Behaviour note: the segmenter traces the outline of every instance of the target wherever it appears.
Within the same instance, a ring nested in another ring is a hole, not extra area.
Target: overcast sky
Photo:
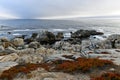
[[[51,19],[58,18],[62,18],[79,17],[83,17],[100,16],[119,16],[120,14],[120,0],[0,0],[0,18],[15,18],[26,19],[30,19],[49,18],[53,18]]]

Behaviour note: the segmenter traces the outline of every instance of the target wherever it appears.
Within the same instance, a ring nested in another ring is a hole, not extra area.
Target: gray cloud
[[[6,13],[6,15],[10,15],[15,16],[21,18],[40,18],[49,17],[66,16],[94,16],[111,15],[119,15],[120,13],[120,4],[119,6],[120,0],[0,0],[0,10],[2,14],[3,11],[3,14]],[[2,15],[0,13],[0,15],[1,17]],[[4,9],[1,9],[2,8]]]

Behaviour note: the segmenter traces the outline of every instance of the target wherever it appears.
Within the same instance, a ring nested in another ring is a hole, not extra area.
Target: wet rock
[[[62,32],[58,32],[56,36],[56,40],[60,40],[64,38],[64,36]]]
[[[21,38],[16,38],[13,40],[13,44],[18,47],[19,46],[25,45],[24,44],[24,40]]]
[[[98,32],[94,30],[81,30],[83,29],[79,30],[73,33],[71,33],[71,37],[74,38],[87,38],[91,36],[92,35],[103,35],[103,33],[102,32]]]
[[[55,36],[52,32],[47,31],[43,32],[40,36],[39,34],[39,38],[36,40],[42,44],[51,44],[55,43],[56,39],[55,41]]]
[[[70,38],[66,40],[68,42],[72,44],[81,44],[82,38]]]
[[[36,41],[35,42],[31,42],[29,45],[29,48],[33,48],[36,49],[40,47],[40,43]]]
[[[38,35],[38,33],[32,33],[32,34],[31,38],[36,39]]]

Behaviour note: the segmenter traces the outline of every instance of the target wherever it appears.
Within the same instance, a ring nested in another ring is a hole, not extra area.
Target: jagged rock
[[[106,40],[101,42],[102,43],[98,43],[102,46],[101,49],[103,47],[105,49],[112,49],[113,48],[120,49],[120,35],[116,34],[112,35],[110,35]]]
[[[43,57],[39,54],[38,54],[34,51],[36,50],[32,48],[28,48],[26,49],[20,50],[16,50],[16,54],[20,57],[17,59],[16,58],[16,62],[20,63],[19,64],[32,63],[41,63],[43,61]]]
[[[47,31],[43,32],[42,34],[40,34],[38,39],[36,40],[42,44],[53,44],[56,40],[55,41],[55,36],[52,32]]]
[[[12,47],[16,47],[10,42],[2,42],[2,46],[5,48]]]
[[[20,64],[33,63],[41,63],[43,61],[43,57],[41,55],[37,54],[33,53],[35,54],[24,54],[19,57],[16,61],[16,62]]]
[[[56,40],[60,40],[64,38],[64,36],[62,32],[58,32],[56,36]]]
[[[4,49],[10,51],[11,52],[15,52],[17,50],[12,47],[7,47],[9,48]]]
[[[8,38],[4,37],[3,36],[0,40],[2,42],[9,42]]]
[[[104,41],[103,41],[99,43],[97,43],[99,47],[99,49],[112,49],[111,41],[107,40],[106,40]]]
[[[36,53],[41,55],[44,56],[49,56],[53,54],[56,54],[56,51],[53,49],[48,49],[43,47],[39,47],[41,48],[36,49]]]
[[[73,33],[71,33],[71,37],[74,38],[87,38],[91,36],[92,35],[103,35],[103,33],[102,32],[98,32],[94,30],[81,30],[83,29],[79,30]]]
[[[66,40],[68,42],[72,44],[81,44],[82,40],[82,38],[70,38]]]
[[[63,50],[70,51],[80,51],[81,46],[78,44],[73,45],[75,44],[69,44],[71,43],[63,41],[59,41],[57,42],[53,45],[54,50],[55,49]]]
[[[20,57],[15,53],[12,53],[12,54],[1,56],[0,57],[0,62],[3,62],[14,61]]]
[[[32,34],[31,38],[36,39],[38,35],[38,33],[32,33]]]
[[[120,39],[120,35],[118,34],[115,34],[111,35],[106,39],[108,40],[112,41],[110,40],[115,40]]]
[[[31,42],[29,45],[29,48],[33,48],[36,49],[40,47],[40,43],[36,41],[35,42]]]
[[[24,55],[25,54],[34,54],[35,53],[35,49],[33,48],[25,48],[27,49],[17,50],[14,52],[16,53],[20,56]]]
[[[25,45],[24,44],[24,40],[21,38],[16,38],[13,40],[13,44],[18,47],[19,46]]]
[[[120,39],[117,39],[115,42],[115,48],[120,49]]]

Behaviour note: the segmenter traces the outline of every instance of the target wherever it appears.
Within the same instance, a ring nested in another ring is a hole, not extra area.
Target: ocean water
[[[55,33],[59,32],[63,32],[64,34],[64,36],[68,37],[70,36],[70,32],[73,32],[80,29],[92,29],[103,32],[106,34],[104,35],[119,34],[120,34],[120,19],[92,19],[88,18],[90,19],[77,19],[71,20],[73,19],[69,20],[47,20],[31,19],[20,19],[4,20],[0,20],[0,37],[3,37],[4,36],[12,38],[12,37],[22,35],[26,35],[30,36],[31,34],[35,32],[50,31]],[[10,32],[12,34],[7,34]]]

